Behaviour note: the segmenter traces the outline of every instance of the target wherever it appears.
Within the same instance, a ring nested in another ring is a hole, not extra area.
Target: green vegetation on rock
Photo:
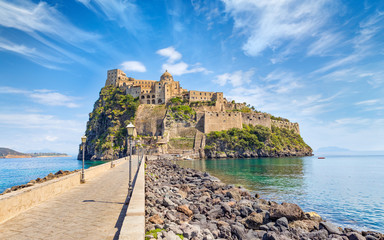
[[[297,134],[292,130],[272,126],[272,129],[259,125],[254,126],[252,125],[244,125],[242,130],[234,128],[226,131],[220,131],[212,132],[207,135],[205,151],[208,156],[212,156],[212,154],[216,154],[227,153],[227,154],[238,153],[241,155],[245,153],[256,156],[280,156],[280,154],[294,155],[302,153],[305,155],[312,153],[312,149],[304,142],[300,135]]]
[[[112,149],[112,136],[114,139],[114,148],[116,155],[123,155],[126,151],[125,147],[126,145],[126,138],[127,134],[126,129],[126,125],[130,122],[134,120],[136,111],[139,105],[139,101],[138,98],[134,98],[130,95],[127,95],[124,90],[109,85],[101,89],[99,98],[95,103],[93,112],[89,114],[89,120],[87,123],[86,137],[87,135],[86,155],[86,159],[111,159]],[[81,159],[81,151],[79,151],[79,156]]]
[[[271,119],[271,120],[275,120],[280,121],[290,122],[288,119],[280,117],[276,117],[272,115],[270,115]]]

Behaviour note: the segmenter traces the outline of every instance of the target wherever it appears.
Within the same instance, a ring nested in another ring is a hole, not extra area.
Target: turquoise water
[[[27,184],[30,180],[38,178],[42,178],[50,173],[54,173],[60,170],[67,170],[71,171],[77,169],[82,169],[82,161],[77,160],[73,157],[45,157],[43,158],[24,158],[4,159],[0,159],[0,193],[6,189],[16,185]],[[100,161],[85,161],[85,168],[87,168],[101,164],[106,162]]]
[[[208,172],[229,184],[240,185],[254,192],[260,194],[262,198],[279,202],[285,201],[295,203],[302,207],[304,211],[315,211],[327,220],[344,227],[350,227],[361,230],[372,230],[384,232],[384,156],[327,156],[325,160],[315,157],[289,158],[229,159],[185,161],[180,162],[180,165]]]

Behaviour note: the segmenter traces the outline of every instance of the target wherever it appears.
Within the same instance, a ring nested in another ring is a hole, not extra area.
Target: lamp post
[[[111,136],[111,139],[112,143],[111,144],[113,153],[112,157],[111,166],[112,169],[114,166],[114,162],[113,164],[114,158],[114,153],[115,155],[114,148],[114,136]]]
[[[130,155],[129,162],[129,189],[128,187],[129,195],[132,189],[132,178],[131,173],[132,155],[132,140],[134,132],[135,127],[131,122],[126,126],[129,140]]]
[[[85,145],[87,137],[85,135],[81,137],[83,151],[82,166],[81,180],[80,181],[81,183],[85,183],[84,172],[84,168],[85,152]]]
[[[138,159],[138,165],[140,162],[140,151],[141,147],[140,146],[141,142],[142,141],[138,140],[136,142],[137,147]]]

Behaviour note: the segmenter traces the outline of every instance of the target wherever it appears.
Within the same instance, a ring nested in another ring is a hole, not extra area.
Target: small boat
[[[318,157],[318,159],[325,159],[325,157]]]

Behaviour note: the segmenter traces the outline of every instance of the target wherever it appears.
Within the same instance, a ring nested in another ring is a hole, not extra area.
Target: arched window
[[[147,100],[147,104],[150,104],[150,100]]]
[[[162,100],[160,99],[158,99],[158,103],[161,104],[162,102]]]
[[[152,95],[152,98],[155,98],[155,95]]]
[[[147,95],[147,98],[150,98],[150,95]]]
[[[140,97],[143,99],[145,99],[145,96],[143,95]]]
[[[152,100],[152,104],[155,104],[156,103],[154,99]]]

